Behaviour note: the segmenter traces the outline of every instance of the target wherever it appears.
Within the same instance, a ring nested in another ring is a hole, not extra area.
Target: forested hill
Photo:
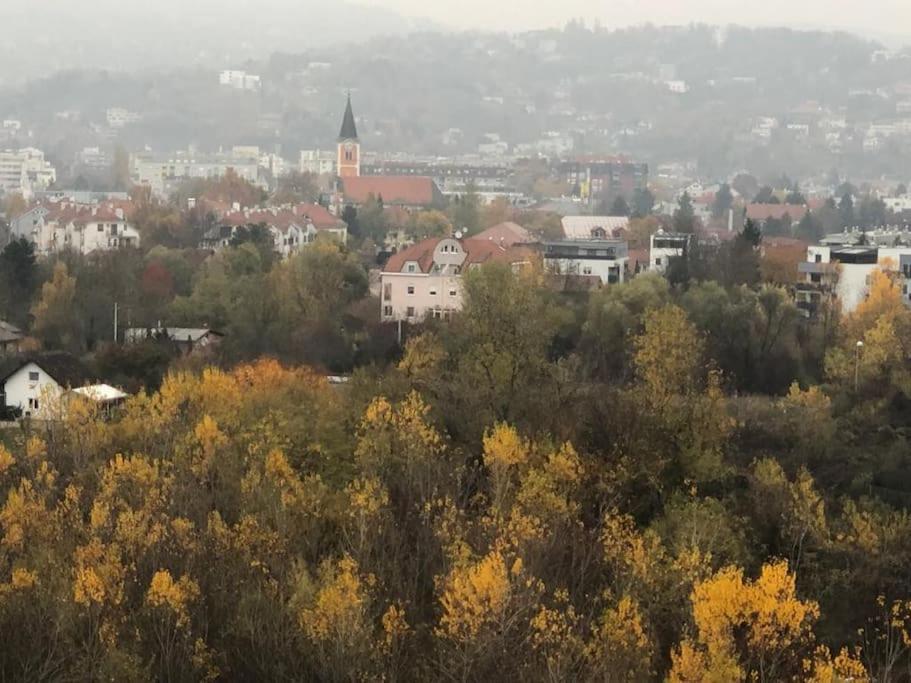
[[[19,119],[36,134],[28,142],[45,147],[55,157],[68,160],[85,144],[111,143],[97,131],[107,107],[124,107],[143,115],[143,120],[116,133],[128,147],[168,150],[194,143],[207,150],[239,143],[278,147],[291,159],[300,148],[328,147],[335,141],[346,89],[352,89],[365,150],[444,154],[474,151],[485,134],[495,133],[513,146],[548,138],[572,140],[580,152],[627,153],[653,163],[697,161],[702,175],[722,175],[744,168],[806,177],[836,168],[851,176],[907,175],[907,137],[891,136],[875,149],[864,145],[871,125],[904,121],[911,96],[910,52],[888,52],[876,43],[841,33],[694,26],[682,28],[587,29],[573,24],[566,29],[513,35],[481,33],[413,33],[318,49],[307,39],[263,62],[232,62],[262,77],[262,91],[245,92],[219,86],[215,68],[195,66],[168,72],[68,72],[0,92],[0,115]],[[777,124],[766,139],[754,132],[768,118]],[[686,92],[671,92],[671,81],[685,84]]]

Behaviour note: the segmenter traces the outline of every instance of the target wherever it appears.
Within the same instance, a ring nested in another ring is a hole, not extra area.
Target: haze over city
[[[0,681],[166,683],[353,681],[496,683],[909,683],[911,672],[911,1],[531,0],[0,0],[0,675]]]

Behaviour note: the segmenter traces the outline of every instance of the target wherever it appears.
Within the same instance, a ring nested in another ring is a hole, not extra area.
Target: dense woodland
[[[403,349],[376,320],[379,303],[366,297],[367,274],[359,251],[324,242],[280,263],[252,239],[205,258],[180,237],[195,224],[183,213],[168,222],[167,207],[149,207],[143,231],[161,230],[145,251],[37,262],[19,242],[2,253],[4,309],[23,316],[36,344],[86,353],[98,372],[124,376],[142,389],[110,417],[76,402],[54,419],[0,432],[0,677],[11,680],[473,680],[900,681],[911,675],[911,535],[909,311],[896,281],[877,273],[868,300],[850,317],[825,309],[812,322],[800,317],[787,290],[774,282],[755,225],[717,250],[673,267],[667,279],[650,274],[593,293],[569,292],[535,268],[519,273],[494,264],[466,274],[466,307],[451,323],[408,327]],[[142,315],[219,326],[227,333],[222,356],[202,362],[105,342],[109,303],[154,307]],[[348,384],[330,386],[323,376],[334,366],[355,368]]]

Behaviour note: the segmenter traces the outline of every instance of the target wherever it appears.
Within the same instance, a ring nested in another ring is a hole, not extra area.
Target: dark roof
[[[79,359],[72,355],[64,352],[48,352],[19,355],[11,357],[0,363],[0,383],[4,383],[7,379],[29,363],[34,363],[40,367],[59,384],[64,387],[78,387],[84,385],[89,378],[89,371]]]
[[[21,330],[15,326],[0,319],[0,343],[14,342],[21,340],[24,336]]]
[[[350,94],[349,94],[341,128],[339,136],[339,140],[357,140],[358,136],[352,108]]]

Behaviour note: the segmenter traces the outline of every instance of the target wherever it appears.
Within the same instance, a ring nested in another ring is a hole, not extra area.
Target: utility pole
[[[118,304],[115,300],[113,311],[113,339],[116,344],[118,340]]]
[[[859,365],[860,355],[864,346],[864,341],[857,341],[855,349],[855,366],[854,389],[855,395],[858,391],[859,385]]]

